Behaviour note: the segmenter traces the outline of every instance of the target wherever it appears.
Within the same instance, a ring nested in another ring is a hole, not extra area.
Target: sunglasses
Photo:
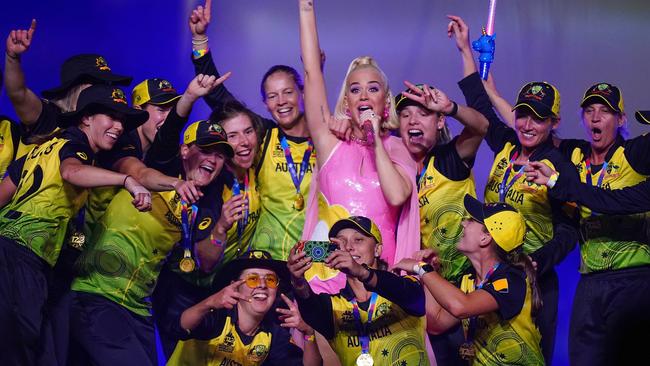
[[[243,278],[245,281],[246,286],[252,289],[259,287],[264,280],[266,287],[274,289],[278,287],[279,283],[279,278],[274,274],[269,274],[262,277],[258,274],[252,273]]]

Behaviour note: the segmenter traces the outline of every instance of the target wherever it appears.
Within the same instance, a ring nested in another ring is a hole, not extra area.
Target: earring
[[[388,119],[389,117],[390,105],[387,103],[385,106],[384,112],[383,115],[384,119]]]

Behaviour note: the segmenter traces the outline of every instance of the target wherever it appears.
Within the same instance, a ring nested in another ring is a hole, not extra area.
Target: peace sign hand
[[[252,299],[247,298],[236,290],[238,287],[246,281],[241,279],[235,281],[221,290],[215,294],[209,297],[205,300],[205,304],[212,309],[232,309],[240,300],[243,301],[250,302]]]
[[[36,27],[36,20],[33,18],[30,27],[28,30],[12,30],[9,34],[6,44],[6,52],[9,57],[16,59],[23,53],[28,50],[31,44]]]
[[[453,104],[446,94],[438,89],[424,84],[422,89],[421,89],[409,81],[404,81],[404,83],[410,90],[402,93],[405,97],[421,104],[431,111],[444,114],[450,112],[453,108]]]
[[[283,322],[279,325],[282,327],[289,328],[294,328],[300,331],[306,335],[313,335],[315,330],[306,323],[305,323],[301,316],[299,311],[297,305],[292,301],[284,294],[280,294],[282,299],[288,307],[288,309],[276,308],[276,311],[281,314],[278,318]]]

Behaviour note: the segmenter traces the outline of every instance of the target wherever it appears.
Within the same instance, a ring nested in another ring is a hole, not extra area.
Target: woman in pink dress
[[[315,176],[318,189],[311,188],[303,240],[328,240],[327,235],[330,226],[339,219],[350,216],[359,215],[371,218],[378,226],[384,239],[381,259],[390,265],[419,249],[419,219],[415,184],[416,166],[400,139],[389,135],[389,130],[400,128],[386,76],[371,57],[359,57],[352,61],[348,70],[333,115],[328,107],[313,5],[313,1],[300,1],[300,28],[302,55],[305,69],[304,99],[307,123],[317,154],[318,171]],[[317,266],[307,276],[315,291],[337,291],[345,284],[340,279],[332,280],[336,273],[321,266]],[[341,141],[329,130],[328,123],[332,118],[350,120],[351,134],[349,141]],[[327,282],[321,289],[321,281],[313,281],[314,277]]]

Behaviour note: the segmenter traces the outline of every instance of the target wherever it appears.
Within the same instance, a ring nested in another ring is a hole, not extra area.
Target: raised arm
[[[321,66],[321,55],[316,25],[316,20],[313,0],[298,0],[299,6],[301,53],[305,71],[304,84],[304,92],[305,114],[308,128],[318,154],[317,158],[319,165],[323,164],[329,156],[337,142],[337,138],[329,131],[329,122],[332,117],[328,104],[324,78]]]
[[[33,18],[29,30],[12,30],[7,38],[6,47],[4,81],[8,96],[14,108],[21,123],[25,125],[30,125],[36,122],[42,110],[42,105],[38,96],[26,86],[25,76],[22,69],[21,62],[22,54],[28,50],[31,44],[36,28],[36,20]]]
[[[437,113],[452,117],[462,123],[465,127],[456,141],[456,149],[460,157],[467,163],[473,161],[483,138],[486,135],[489,124],[486,118],[480,113],[474,109],[457,104],[451,101],[445,93],[438,89],[434,88],[429,88],[426,84],[422,90],[410,82],[405,81],[405,85],[412,91],[403,93],[404,96],[423,105],[428,109]]]

